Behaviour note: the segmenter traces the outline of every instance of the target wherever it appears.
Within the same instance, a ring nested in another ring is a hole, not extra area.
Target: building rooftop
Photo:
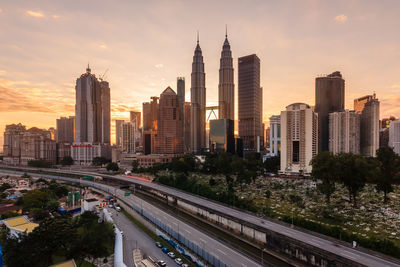
[[[75,267],[77,266],[74,260],[73,259],[71,260],[61,263],[49,266],[52,267]]]
[[[35,223],[31,223],[27,218],[23,216],[18,216],[20,217],[16,217],[3,220],[3,223],[10,229],[20,232],[25,232],[29,233],[33,231],[33,230],[39,225]]]

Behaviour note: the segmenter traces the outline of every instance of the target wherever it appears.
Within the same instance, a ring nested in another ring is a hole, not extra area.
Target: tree
[[[366,157],[359,155],[355,155],[351,153],[342,153],[337,155],[337,163],[338,161],[337,171],[341,181],[348,190],[350,202],[353,198],[353,204],[356,208],[357,204],[357,196],[360,191],[364,188],[367,178],[371,173],[370,167],[367,163]]]
[[[6,183],[5,183],[1,185],[0,188],[0,192],[4,192],[6,190],[10,188],[12,188],[12,186],[10,184]]]
[[[32,167],[43,168],[51,168],[52,166],[53,165],[49,162],[45,160],[40,159],[38,160],[29,160],[28,162],[28,166]]]
[[[137,160],[133,160],[132,163],[132,170],[130,171],[134,172],[138,172],[139,164]]]
[[[277,173],[280,167],[280,156],[273,156],[275,157],[270,157],[265,160],[263,164],[264,168],[266,172],[275,173]]]
[[[318,185],[318,189],[321,193],[325,195],[327,203],[330,203],[330,196],[334,193],[335,189],[335,184],[337,181],[337,168],[336,157],[330,152],[325,151],[318,154],[311,160],[312,170],[311,174],[314,180],[322,182]]]
[[[384,192],[384,204],[390,199],[387,196],[388,193],[393,192],[393,184],[400,181],[399,177],[400,167],[400,157],[395,153],[391,147],[382,147],[377,150],[378,174],[375,179],[377,184],[376,188],[378,192]]]
[[[119,167],[117,163],[113,162],[109,162],[106,167],[107,170],[110,171],[118,171],[119,169]]]
[[[67,166],[73,165],[74,161],[71,156],[64,156],[61,161],[60,163],[62,164],[60,165]]]
[[[94,159],[93,157],[92,164],[95,166],[102,166],[110,162],[110,160],[109,160],[104,157],[95,157]]]
[[[22,198],[23,200],[23,207],[27,209],[37,208],[42,209],[46,207],[47,202],[51,199],[51,195],[47,192],[42,190],[30,190],[24,194]]]

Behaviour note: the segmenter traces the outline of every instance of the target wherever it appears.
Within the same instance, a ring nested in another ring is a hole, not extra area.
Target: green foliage
[[[48,161],[39,159],[40,160],[32,160],[28,161],[28,166],[32,167],[43,168],[51,168],[52,166],[53,165],[49,162]]]
[[[266,190],[265,193],[265,197],[269,199],[271,196],[271,191],[270,190]]]
[[[60,198],[64,196],[67,196],[69,191],[67,187],[64,185],[58,183],[54,180],[52,180],[47,188],[55,194],[57,198]]]
[[[0,192],[4,192],[6,190],[10,188],[12,188],[12,186],[11,185],[7,183],[3,183],[0,187]]]
[[[0,214],[0,219],[3,220],[9,218],[20,216],[20,215],[22,215],[17,212],[13,212],[9,211],[10,212],[4,212]]]
[[[384,202],[385,204],[388,200],[387,194],[394,191],[393,190],[392,184],[400,182],[399,171],[400,173],[400,157],[395,153],[391,147],[382,147],[377,150],[377,163],[378,167],[374,181],[377,183],[376,188],[378,192],[384,192]]]
[[[107,170],[109,171],[113,171],[115,172],[119,170],[119,167],[117,163],[113,162],[109,162],[106,167]]]
[[[316,155],[311,161],[312,169],[312,175],[313,179],[317,181],[319,180],[322,182],[318,186],[318,190],[323,194],[324,194],[326,198],[326,202],[329,203],[331,195],[335,192],[335,184],[338,180],[337,175],[337,167],[338,169],[336,158],[331,152],[321,152]]]
[[[130,171],[134,172],[138,172],[139,164],[137,160],[133,160],[132,163],[132,170]]]
[[[31,178],[30,174],[29,176],[25,171],[24,174],[20,177],[23,178]]]
[[[95,157],[94,159],[93,157],[92,164],[92,165],[97,166],[102,166],[110,162],[111,161],[103,157]]]
[[[60,165],[67,166],[73,165],[74,161],[71,156],[64,156],[60,162],[62,164]]]
[[[54,258],[58,258],[62,257],[67,259],[74,258],[78,262],[86,258],[100,258],[109,256],[113,253],[114,235],[113,226],[109,223],[98,223],[98,216],[95,214],[84,214],[74,219],[68,216],[49,218],[44,219],[40,224],[33,232],[26,235],[21,235],[18,240],[8,235],[3,235],[1,240],[4,252],[4,259],[7,266],[20,267],[28,267],[32,266],[43,267],[52,265]]]
[[[29,191],[23,195],[22,200],[23,198],[23,207],[26,209],[38,208],[42,209],[46,207],[47,202],[51,200],[52,198],[51,194],[49,192],[42,190],[31,190]]]
[[[264,170],[267,172],[273,173],[277,173],[280,167],[280,156],[275,156],[266,159],[263,164]]]

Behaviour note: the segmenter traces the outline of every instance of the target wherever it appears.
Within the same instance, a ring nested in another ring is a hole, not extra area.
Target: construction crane
[[[107,68],[105,72],[103,73],[104,74],[99,76],[99,80],[102,81],[104,80],[105,76],[109,69]]]

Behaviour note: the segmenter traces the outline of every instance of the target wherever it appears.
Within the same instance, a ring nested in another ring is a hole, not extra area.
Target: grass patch
[[[125,210],[126,209],[121,208],[122,213],[132,222],[150,237],[156,242],[160,242],[163,246],[168,248],[168,250],[174,252],[176,256],[181,258],[183,262],[193,266],[193,264],[187,260],[185,256],[183,255],[162,238],[157,235],[136,219]]]

